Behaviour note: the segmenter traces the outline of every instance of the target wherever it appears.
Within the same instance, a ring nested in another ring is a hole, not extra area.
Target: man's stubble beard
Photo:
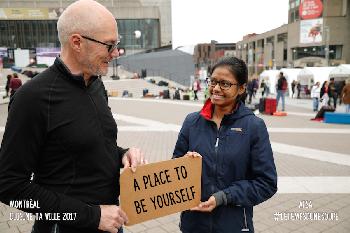
[[[108,72],[108,68],[105,70],[107,71],[105,71],[100,68],[102,67],[97,64],[94,65],[93,58],[92,60],[90,56],[87,60],[87,64],[86,65],[90,74],[96,76],[105,76]]]

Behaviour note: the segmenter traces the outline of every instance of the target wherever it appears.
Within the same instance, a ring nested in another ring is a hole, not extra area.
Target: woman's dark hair
[[[246,64],[244,61],[238,58],[234,57],[224,57],[220,59],[217,62],[212,68],[210,73],[212,74],[216,68],[221,67],[229,68],[228,69],[236,79],[239,85],[241,86],[248,83],[248,72]],[[240,100],[244,102],[247,95],[246,96],[246,91],[241,95],[237,96],[237,101],[241,101]]]
[[[235,57],[224,57],[220,59],[219,59],[217,63],[212,67],[211,74],[213,73],[216,68],[221,67],[227,67],[229,70],[237,80],[237,81],[239,84],[240,85],[246,84],[248,81],[248,74],[247,67],[244,61]]]

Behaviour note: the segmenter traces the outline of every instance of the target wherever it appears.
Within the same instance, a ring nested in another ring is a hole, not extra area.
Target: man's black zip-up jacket
[[[119,190],[119,174],[121,166],[121,159],[126,150],[117,146],[117,126],[107,102],[107,98],[104,86],[100,78],[93,77],[89,85],[86,85],[82,76],[73,76],[58,57],[52,66],[21,87],[16,93],[12,101],[1,146],[0,157],[0,201],[8,204],[12,201],[38,201],[40,209],[36,208],[19,208],[27,212],[36,213],[60,213],[60,221],[37,222],[36,225],[43,225],[50,226],[58,222],[61,232],[97,232],[100,218],[100,205],[107,204],[118,204]],[[73,213],[73,220],[62,220],[64,213]]]

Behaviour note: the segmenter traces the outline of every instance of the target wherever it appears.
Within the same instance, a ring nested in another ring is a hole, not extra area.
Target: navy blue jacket
[[[193,211],[186,211],[181,214],[181,231],[188,232],[194,233],[198,232],[228,233],[241,232],[242,229],[249,229],[249,232],[254,232],[252,220],[253,216],[253,206],[258,204],[272,197],[277,192],[277,175],[269,137],[264,121],[256,116],[241,102],[237,109],[231,114],[224,116],[219,130],[214,122],[210,120],[213,111],[213,107],[209,99],[204,106],[201,112],[192,113],[187,116],[180,131],[174,152],[174,158],[183,156],[188,151],[195,151],[199,153],[203,156],[202,163],[202,190],[201,201],[207,201],[210,196],[216,192],[223,191],[226,195],[227,201],[227,205],[218,206],[210,213],[205,213]]]

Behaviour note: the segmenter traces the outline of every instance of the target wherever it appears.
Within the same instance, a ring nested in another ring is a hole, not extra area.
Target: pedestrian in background
[[[297,91],[297,99],[300,99],[301,89],[301,85],[299,80],[296,85]]]
[[[294,97],[295,89],[296,85],[296,81],[294,79],[291,84],[292,96],[293,99]]]
[[[338,95],[340,98],[339,97],[339,102],[340,106],[342,104],[342,100],[341,95],[343,89],[346,84],[346,80],[344,80],[339,82],[338,81],[338,85],[336,85]]]
[[[194,81],[193,86],[194,96],[194,100],[198,100],[198,96],[197,95],[198,91],[202,90],[201,89],[200,82],[198,78],[197,77]]]
[[[248,104],[251,104],[253,96],[254,98],[255,96],[256,91],[258,88],[258,83],[256,79],[254,78],[253,78],[248,82],[247,87],[248,95],[249,99],[248,100]]]
[[[324,81],[324,83],[322,85],[320,92],[320,100],[322,104],[320,105],[323,106],[329,106],[328,101],[329,103],[328,88],[329,88],[328,85],[329,85],[328,81]]]
[[[246,107],[242,101],[245,95],[248,74],[246,65],[242,60],[232,57],[225,57],[218,61],[212,68],[211,76],[208,82],[210,97],[204,105],[201,111],[192,113],[187,116],[181,128],[172,158],[187,156],[202,156],[201,203],[196,207],[190,210],[182,212],[180,228],[183,233],[201,233],[206,232],[217,233],[228,232],[232,233],[244,231],[254,232],[253,221],[253,207],[273,196],[277,190],[277,175],[269,137],[264,121],[254,115],[252,111]]]
[[[11,79],[10,80],[9,86],[10,92],[10,98],[15,94],[18,89],[22,86],[22,82],[20,78],[18,77],[17,73],[14,73]]]
[[[346,113],[350,113],[350,79],[347,79],[346,82],[345,86],[343,87],[341,95],[342,101],[345,106],[345,109]]]
[[[319,101],[321,88],[320,87],[320,82],[316,82],[312,87],[311,92],[311,97],[313,100],[313,111],[316,112],[318,111]]]
[[[12,76],[13,75],[9,74],[7,76],[6,86],[5,84],[5,89],[6,93],[4,97],[3,95],[3,99],[9,97],[10,83]]]
[[[330,78],[330,81],[328,87],[328,97],[329,95],[328,105],[331,106],[331,102],[333,102],[333,106],[335,110],[336,108],[337,103],[338,95],[335,84],[334,78]]]
[[[287,80],[286,79],[282,72],[280,72],[279,77],[277,83],[277,110],[278,108],[279,100],[282,99],[282,111],[285,111],[285,94],[287,90],[288,86]]]
[[[117,125],[108,104],[106,91],[99,75],[106,75],[111,61],[119,56],[117,47],[118,41],[118,32],[117,23],[113,14],[95,0],[79,0],[68,6],[59,18],[57,24],[58,37],[61,45],[61,54],[56,59],[53,65],[22,86],[13,97],[1,146],[0,157],[0,201],[8,205],[11,201],[22,200],[31,200],[39,202],[40,208],[28,208],[24,207],[19,209],[32,213],[54,213],[62,217],[64,213],[74,217],[68,220],[62,219],[55,221],[36,220],[31,233],[83,233],[122,232],[121,226],[128,221],[126,214],[119,206],[119,174],[122,167],[135,169],[138,165],[146,163],[140,149],[132,148],[128,149],[119,147],[117,143]]]

